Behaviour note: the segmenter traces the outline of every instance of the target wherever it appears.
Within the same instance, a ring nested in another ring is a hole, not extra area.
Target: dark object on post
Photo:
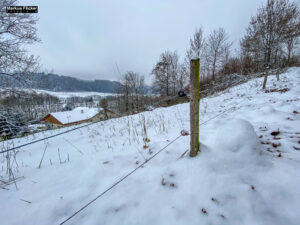
[[[195,59],[192,59],[190,63],[190,131],[191,135],[190,142],[190,157],[195,157],[200,149],[199,134],[199,105],[200,97],[199,90],[200,86],[199,82],[200,60],[199,58]]]
[[[179,98],[180,97],[184,97],[187,96],[185,92],[182,90],[181,89],[178,93]]]

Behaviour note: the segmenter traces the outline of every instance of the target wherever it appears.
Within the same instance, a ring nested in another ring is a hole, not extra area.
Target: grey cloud
[[[31,46],[31,52],[40,56],[43,67],[49,70],[53,69],[56,73],[73,76],[83,79],[106,79],[117,80],[119,76],[116,67],[116,62],[121,71],[133,70],[146,76],[148,82],[152,79],[148,76],[161,52],[167,49],[176,50],[183,57],[188,46],[190,37],[193,33],[196,27],[203,26],[206,35],[212,30],[221,26],[226,29],[236,46],[244,33],[251,16],[255,14],[257,8],[265,1],[263,0],[181,0],[113,0],[107,1],[91,0],[87,1],[81,0],[21,0],[20,5],[39,5],[39,22],[38,26],[39,34],[44,43]]]

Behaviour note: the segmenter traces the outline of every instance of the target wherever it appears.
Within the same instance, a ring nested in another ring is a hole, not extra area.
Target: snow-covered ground
[[[95,92],[58,92],[48,91],[44,90],[34,89],[38,94],[43,93],[49,94],[53,96],[55,96],[59,98],[79,97],[99,96],[102,97],[110,96],[114,96],[117,94],[113,93],[109,93]]]
[[[200,101],[200,123],[213,119],[200,126],[201,151],[197,157],[189,158],[187,154],[180,158],[189,147],[189,136],[182,136],[141,168],[64,224],[90,225],[105,224],[142,224],[153,225],[180,224],[277,225],[298,225],[300,220],[300,150],[300,68],[292,68],[286,73],[281,75],[279,83],[273,75],[269,77],[267,90],[288,88],[287,92],[265,92],[261,90],[263,78],[256,79]],[[189,129],[189,104],[182,104],[166,108],[161,108],[135,115],[101,122],[51,139],[24,147],[17,154],[18,170],[14,169],[14,177],[25,177],[17,181],[18,190],[12,185],[0,185],[10,190],[0,189],[0,224],[7,225],[59,224],[124,176],[177,137],[182,129]],[[0,144],[6,147],[15,146],[72,128],[66,128],[59,130],[46,132]],[[0,159],[1,167],[0,180],[7,180],[5,153]],[[143,148],[143,122],[144,118],[150,143],[148,148]],[[38,168],[45,148],[45,155],[40,169]],[[277,136],[272,136],[270,132],[281,131]]]
[[[111,93],[93,92],[57,92],[44,90],[36,89],[29,89],[17,88],[17,90],[24,91],[32,92],[33,91],[39,94],[49,94],[56,97],[66,99],[64,98],[77,97],[84,97],[97,96],[104,97],[110,96],[114,96],[118,95],[115,93]],[[7,90],[5,89],[0,89],[0,92],[3,91]],[[2,94],[4,95],[0,97],[6,97],[7,95]]]

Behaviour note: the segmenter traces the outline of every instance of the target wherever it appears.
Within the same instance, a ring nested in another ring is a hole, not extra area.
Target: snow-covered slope
[[[181,137],[145,165],[64,224],[92,225],[101,224],[163,224],[180,224],[277,225],[298,225],[300,220],[299,210],[300,206],[300,113],[300,68],[291,68],[276,81],[275,76],[270,76],[268,82],[268,90],[289,88],[286,92],[265,92],[261,90],[262,78],[237,86],[217,95],[200,100],[200,121],[205,123],[200,126],[201,153],[195,158],[189,158],[187,154],[181,157],[189,147],[189,136]],[[96,124],[38,143],[24,147],[17,153],[18,170],[16,172],[16,162],[13,163],[15,177],[25,177],[17,181],[18,191],[13,184],[0,186],[10,189],[0,189],[0,224],[11,225],[22,224],[26,225],[39,224],[48,225],[59,224],[105,190],[177,137],[182,129],[189,129],[189,104],[183,104],[126,117],[110,120]],[[56,131],[51,131],[0,144],[4,147],[12,147],[71,128],[66,128]],[[143,122],[145,118],[148,137],[151,141],[148,148],[143,148]],[[5,155],[1,154],[1,180],[7,180]],[[40,169],[38,168],[45,148],[45,155]],[[277,131],[281,132],[276,136],[272,136],[271,132]]]

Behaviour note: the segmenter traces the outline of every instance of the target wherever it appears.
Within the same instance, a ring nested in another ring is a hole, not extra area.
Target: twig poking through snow
[[[23,199],[20,199],[20,200],[25,202],[29,204],[33,202],[31,202]]]
[[[182,153],[182,155],[177,159],[179,159],[183,158],[188,151],[189,149],[186,150],[186,151]]]
[[[139,150],[136,146],[135,147],[140,155],[144,158],[145,161],[147,161],[147,160],[144,156]]]
[[[42,157],[40,162],[38,168],[41,168],[42,162],[47,148],[48,144],[47,142],[42,156]]]
[[[0,186],[0,188],[5,190],[9,190],[10,189]]]
[[[60,155],[60,151],[58,147],[58,153],[60,164],[62,164],[61,158]]]
[[[79,152],[83,155],[83,152],[82,152],[73,144],[69,141],[67,139],[63,138],[63,139],[71,145]]]

